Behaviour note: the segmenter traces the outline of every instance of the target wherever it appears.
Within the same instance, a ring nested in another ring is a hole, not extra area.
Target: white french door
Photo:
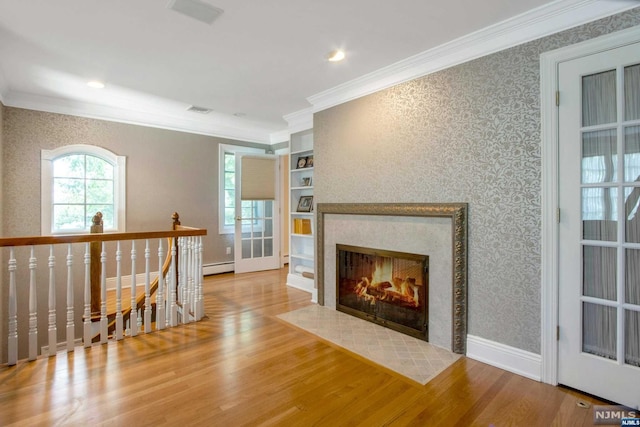
[[[273,162],[266,162],[274,168],[272,175],[273,182],[264,182],[265,185],[272,185],[275,189],[279,188],[279,176],[278,172],[279,160],[276,156],[236,153],[235,202],[235,234],[234,267],[235,273],[242,273],[280,268],[280,220],[278,190],[275,191],[276,198],[271,199],[243,200],[242,175],[242,158],[247,157],[254,159],[262,159],[273,160]]]
[[[621,47],[561,63],[558,68],[558,82],[560,101],[558,114],[559,144],[559,205],[560,209],[559,236],[558,316],[559,322],[558,363],[558,383],[566,385],[635,408],[640,404],[640,211],[638,207],[640,196],[640,44]]]

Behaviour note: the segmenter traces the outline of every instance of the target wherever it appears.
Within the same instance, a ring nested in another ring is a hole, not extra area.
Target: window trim
[[[235,234],[235,225],[225,226],[224,222],[225,214],[225,204],[224,173],[224,157],[225,153],[245,153],[264,154],[265,150],[258,148],[234,145],[226,144],[219,144],[218,180],[219,178],[218,187],[218,230],[219,234]]]
[[[73,144],[51,150],[41,149],[41,235],[68,234],[68,231],[57,231],[53,229],[53,209],[52,198],[53,186],[53,161],[60,157],[73,154],[88,155],[107,161],[113,165],[114,169],[114,224],[116,228],[103,230],[113,232],[126,232],[126,157],[117,155],[106,149],[93,145]],[[88,233],[88,230],[82,230],[77,233]]]

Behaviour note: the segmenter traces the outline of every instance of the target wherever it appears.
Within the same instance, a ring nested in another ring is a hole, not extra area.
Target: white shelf
[[[315,167],[307,167],[303,168],[291,169],[291,173],[309,172],[313,172],[314,168]]]
[[[313,278],[304,277],[295,269],[302,267],[313,270],[315,269],[315,234],[293,234],[294,218],[309,218],[312,222],[312,232],[315,228],[314,219],[314,212],[300,212],[294,211],[289,213],[290,221],[290,227],[289,234],[290,238],[289,253],[289,273],[287,277],[287,285],[308,291],[314,295],[315,289],[315,282]],[[291,209],[296,209],[301,196],[313,196],[313,182],[314,166],[297,168],[299,158],[313,156],[313,130],[309,130],[292,134],[290,141],[290,161],[289,166],[290,178],[289,197]],[[312,185],[304,185],[305,182]]]

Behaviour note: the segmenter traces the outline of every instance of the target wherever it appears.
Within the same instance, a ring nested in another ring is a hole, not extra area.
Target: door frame
[[[558,261],[559,253],[559,228],[558,224],[561,213],[559,209],[559,179],[558,150],[559,146],[558,133],[559,129],[557,101],[558,83],[558,68],[560,63],[602,52],[635,43],[640,42],[640,25],[569,46],[544,53],[540,57],[541,125],[541,185],[542,226],[541,235],[541,380],[546,383],[557,385],[558,371],[558,343],[557,339],[559,310],[559,285],[558,281],[559,269]]]

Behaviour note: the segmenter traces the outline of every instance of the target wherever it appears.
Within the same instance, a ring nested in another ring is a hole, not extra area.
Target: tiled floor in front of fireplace
[[[443,370],[457,360],[461,356],[445,349],[381,326],[323,306],[314,305],[277,316],[281,319],[337,345],[411,379],[421,384],[425,384]]]

